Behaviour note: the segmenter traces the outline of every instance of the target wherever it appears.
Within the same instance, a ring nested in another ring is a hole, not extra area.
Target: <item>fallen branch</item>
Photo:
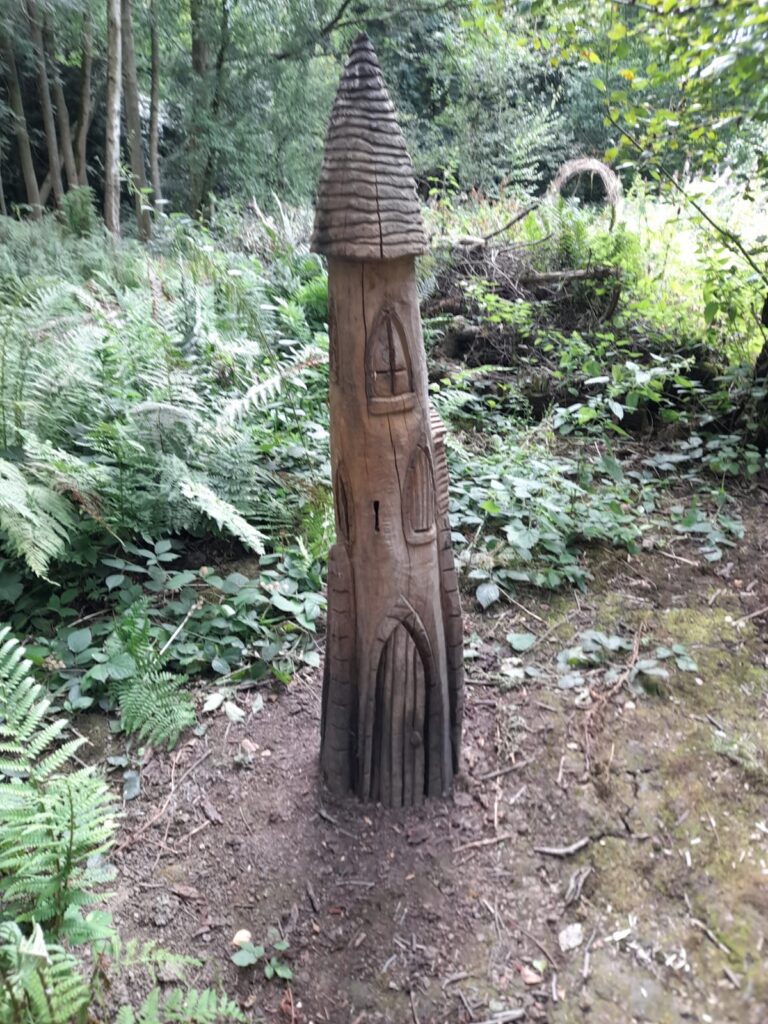
[[[742,617],[734,621],[734,627],[739,628],[748,622],[754,619],[759,618],[767,614],[768,614],[768,605],[758,610]]]
[[[537,272],[528,272],[520,277],[518,282],[529,285],[546,284],[572,280],[616,278],[620,277],[620,269],[613,267],[598,266],[590,268],[568,269],[559,271]]]
[[[489,837],[473,841],[456,847],[453,852],[457,853],[472,849],[493,845],[516,838],[514,834],[501,834],[501,835]]]
[[[482,237],[486,243],[491,239],[505,232],[514,225],[522,220],[530,213],[538,207],[538,201],[524,208],[515,215],[502,227]]]
[[[534,847],[534,852],[543,855],[561,858],[566,858],[573,855],[588,845],[593,839],[589,836],[584,836],[570,845],[561,847]]]
[[[527,1012],[523,1009],[514,1009],[516,1010],[503,1011],[488,1019],[480,1021],[472,1022],[472,1024],[507,1024],[524,1019]]]
[[[478,781],[483,782],[495,779],[528,766],[532,763],[532,759],[526,759],[488,773],[476,777]]]

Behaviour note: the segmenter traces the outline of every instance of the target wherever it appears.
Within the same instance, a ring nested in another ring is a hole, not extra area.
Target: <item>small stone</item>
[[[565,953],[578,948],[583,942],[584,937],[583,926],[578,922],[567,926],[559,932],[558,940],[561,951]]]

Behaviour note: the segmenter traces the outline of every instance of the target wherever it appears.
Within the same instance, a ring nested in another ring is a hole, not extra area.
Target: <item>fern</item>
[[[190,476],[180,481],[180,490],[190,504],[215,522],[220,528],[225,529],[258,554],[264,553],[264,536],[243,518],[232,505],[214,493],[208,485],[200,480],[195,480]]]
[[[226,996],[210,989],[200,991],[195,989],[186,990],[176,987],[164,996],[157,987],[151,991],[137,1011],[129,1006],[120,1007],[114,1024],[198,1024],[224,1024],[224,1022],[245,1022],[247,1019],[236,1003]]]
[[[0,1024],[67,1024],[84,1019],[90,999],[89,987],[79,972],[77,962],[74,957],[55,944],[47,944],[39,924],[34,924],[30,936],[25,936],[16,922],[1,922],[0,927]]]
[[[181,691],[182,679],[170,673],[151,669],[146,671],[144,677],[129,684],[121,683],[119,697],[121,725],[127,732],[136,733],[139,738],[151,744],[173,746],[183,730],[195,723],[195,714],[189,696]]]
[[[30,482],[18,466],[0,459],[0,536],[10,551],[24,560],[30,569],[39,576],[45,577],[53,560],[63,555],[67,549],[71,534],[78,522],[70,502],[47,486]]]
[[[263,406],[278,394],[287,379],[299,375],[307,369],[327,361],[327,354],[316,345],[309,344],[295,351],[289,359],[281,361],[277,369],[268,376],[254,383],[243,395],[229,401],[224,407],[217,420],[217,426],[227,425],[238,421],[243,418],[250,412]]]
[[[67,909],[90,902],[94,886],[106,880],[109,872],[98,866],[99,856],[108,849],[115,829],[109,790],[90,767],[65,774],[61,773],[83,741],[79,738],[52,749],[67,723],[61,720],[46,722],[50,701],[42,696],[42,689],[29,675],[30,664],[6,626],[0,629],[0,773],[11,781],[0,782],[0,895],[17,920],[63,923]]]
[[[112,679],[109,692],[119,708],[122,727],[128,732],[137,733],[140,738],[152,744],[174,746],[182,730],[195,723],[195,713],[190,697],[182,688],[186,678],[163,671],[166,658],[152,647],[151,627],[147,601],[141,600],[130,606],[117,621],[113,632],[104,644],[108,662],[119,663],[123,668],[120,679]]]

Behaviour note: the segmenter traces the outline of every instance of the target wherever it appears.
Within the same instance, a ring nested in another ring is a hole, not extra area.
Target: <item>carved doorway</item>
[[[428,741],[427,730],[428,715],[427,698],[428,675],[422,658],[411,632],[400,622],[394,628],[382,649],[377,669],[371,774],[371,799],[380,801],[386,806],[410,806],[421,802],[425,794],[427,774]]]

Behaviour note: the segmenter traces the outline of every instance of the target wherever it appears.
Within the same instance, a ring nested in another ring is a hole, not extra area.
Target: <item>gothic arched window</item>
[[[409,543],[424,543],[434,538],[436,531],[435,521],[436,509],[434,477],[430,453],[424,445],[418,445],[412,454],[406,474],[403,498],[403,519],[406,538]]]
[[[402,411],[412,408],[415,403],[412,372],[407,340],[403,326],[397,315],[385,306],[377,315],[367,339],[366,348],[366,392],[368,399],[369,411],[375,414]]]
[[[353,517],[352,496],[350,491],[344,466],[340,463],[337,469],[335,481],[335,505],[337,534],[341,540],[348,542],[352,541],[353,527]]]

